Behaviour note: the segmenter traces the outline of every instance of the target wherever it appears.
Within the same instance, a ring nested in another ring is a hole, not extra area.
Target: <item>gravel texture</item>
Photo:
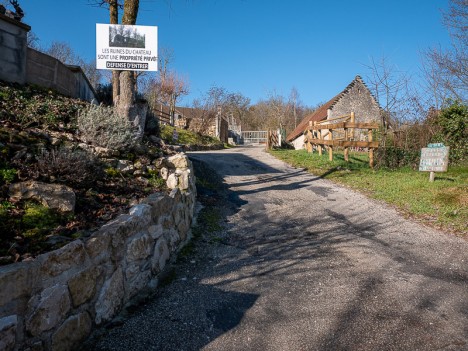
[[[160,284],[155,295],[144,303],[130,310],[105,329],[100,329],[87,349],[108,350],[368,350],[468,350],[468,242],[405,219],[393,209],[355,192],[286,165],[263,151],[259,146],[189,154],[197,166],[204,161],[222,177],[225,185],[220,189],[200,191],[202,203],[218,212],[224,229],[216,233],[207,232],[194,241],[193,249],[172,265],[167,274],[166,284]]]

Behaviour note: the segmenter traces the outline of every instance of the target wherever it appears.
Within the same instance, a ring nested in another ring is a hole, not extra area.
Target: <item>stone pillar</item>
[[[16,82],[22,84],[26,83],[26,69],[27,47],[27,33],[30,31],[31,27],[23,23],[2,14],[0,14],[0,79],[9,82]]]

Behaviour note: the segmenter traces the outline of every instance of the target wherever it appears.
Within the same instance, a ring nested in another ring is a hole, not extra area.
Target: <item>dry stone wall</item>
[[[106,224],[86,240],[76,240],[57,250],[39,256],[34,260],[0,267],[0,350],[69,350],[74,348],[89,335],[93,326],[102,324],[112,319],[130,299],[144,288],[157,288],[158,276],[168,261],[189,239],[195,204],[196,191],[192,166],[186,155],[178,154],[165,160],[173,189],[170,194],[154,193],[131,208],[128,214],[122,215]]]

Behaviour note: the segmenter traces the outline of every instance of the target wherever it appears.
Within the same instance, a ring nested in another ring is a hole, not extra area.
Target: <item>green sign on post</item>
[[[420,160],[419,171],[423,171],[430,172],[430,176],[429,180],[434,182],[434,172],[446,172],[448,167],[449,147],[445,147],[443,143],[435,143],[433,144],[428,144],[428,148],[422,148]]]

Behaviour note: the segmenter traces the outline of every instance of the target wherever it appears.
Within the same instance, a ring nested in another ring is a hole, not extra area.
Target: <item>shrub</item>
[[[406,149],[399,147],[381,147],[376,150],[376,156],[375,154],[376,162],[376,168],[382,168],[395,169],[406,166],[409,166],[414,169],[418,166],[419,162],[420,154],[419,150],[410,149]]]
[[[102,178],[104,173],[98,159],[93,155],[85,151],[79,150],[73,150],[65,148],[48,151],[44,150],[38,157],[38,168],[40,173],[44,176],[50,179],[53,178],[58,181],[64,183],[81,186],[85,186],[93,183],[93,182]]]
[[[433,119],[433,123],[440,128],[432,140],[438,142],[443,142],[446,146],[450,146],[450,160],[453,162],[458,162],[466,160],[468,157],[468,106],[456,101],[454,101],[447,107],[441,110],[439,114]]]
[[[129,120],[116,114],[112,107],[108,107],[92,105],[78,113],[78,127],[82,140],[101,147],[119,150],[133,146],[135,143],[136,129]]]

